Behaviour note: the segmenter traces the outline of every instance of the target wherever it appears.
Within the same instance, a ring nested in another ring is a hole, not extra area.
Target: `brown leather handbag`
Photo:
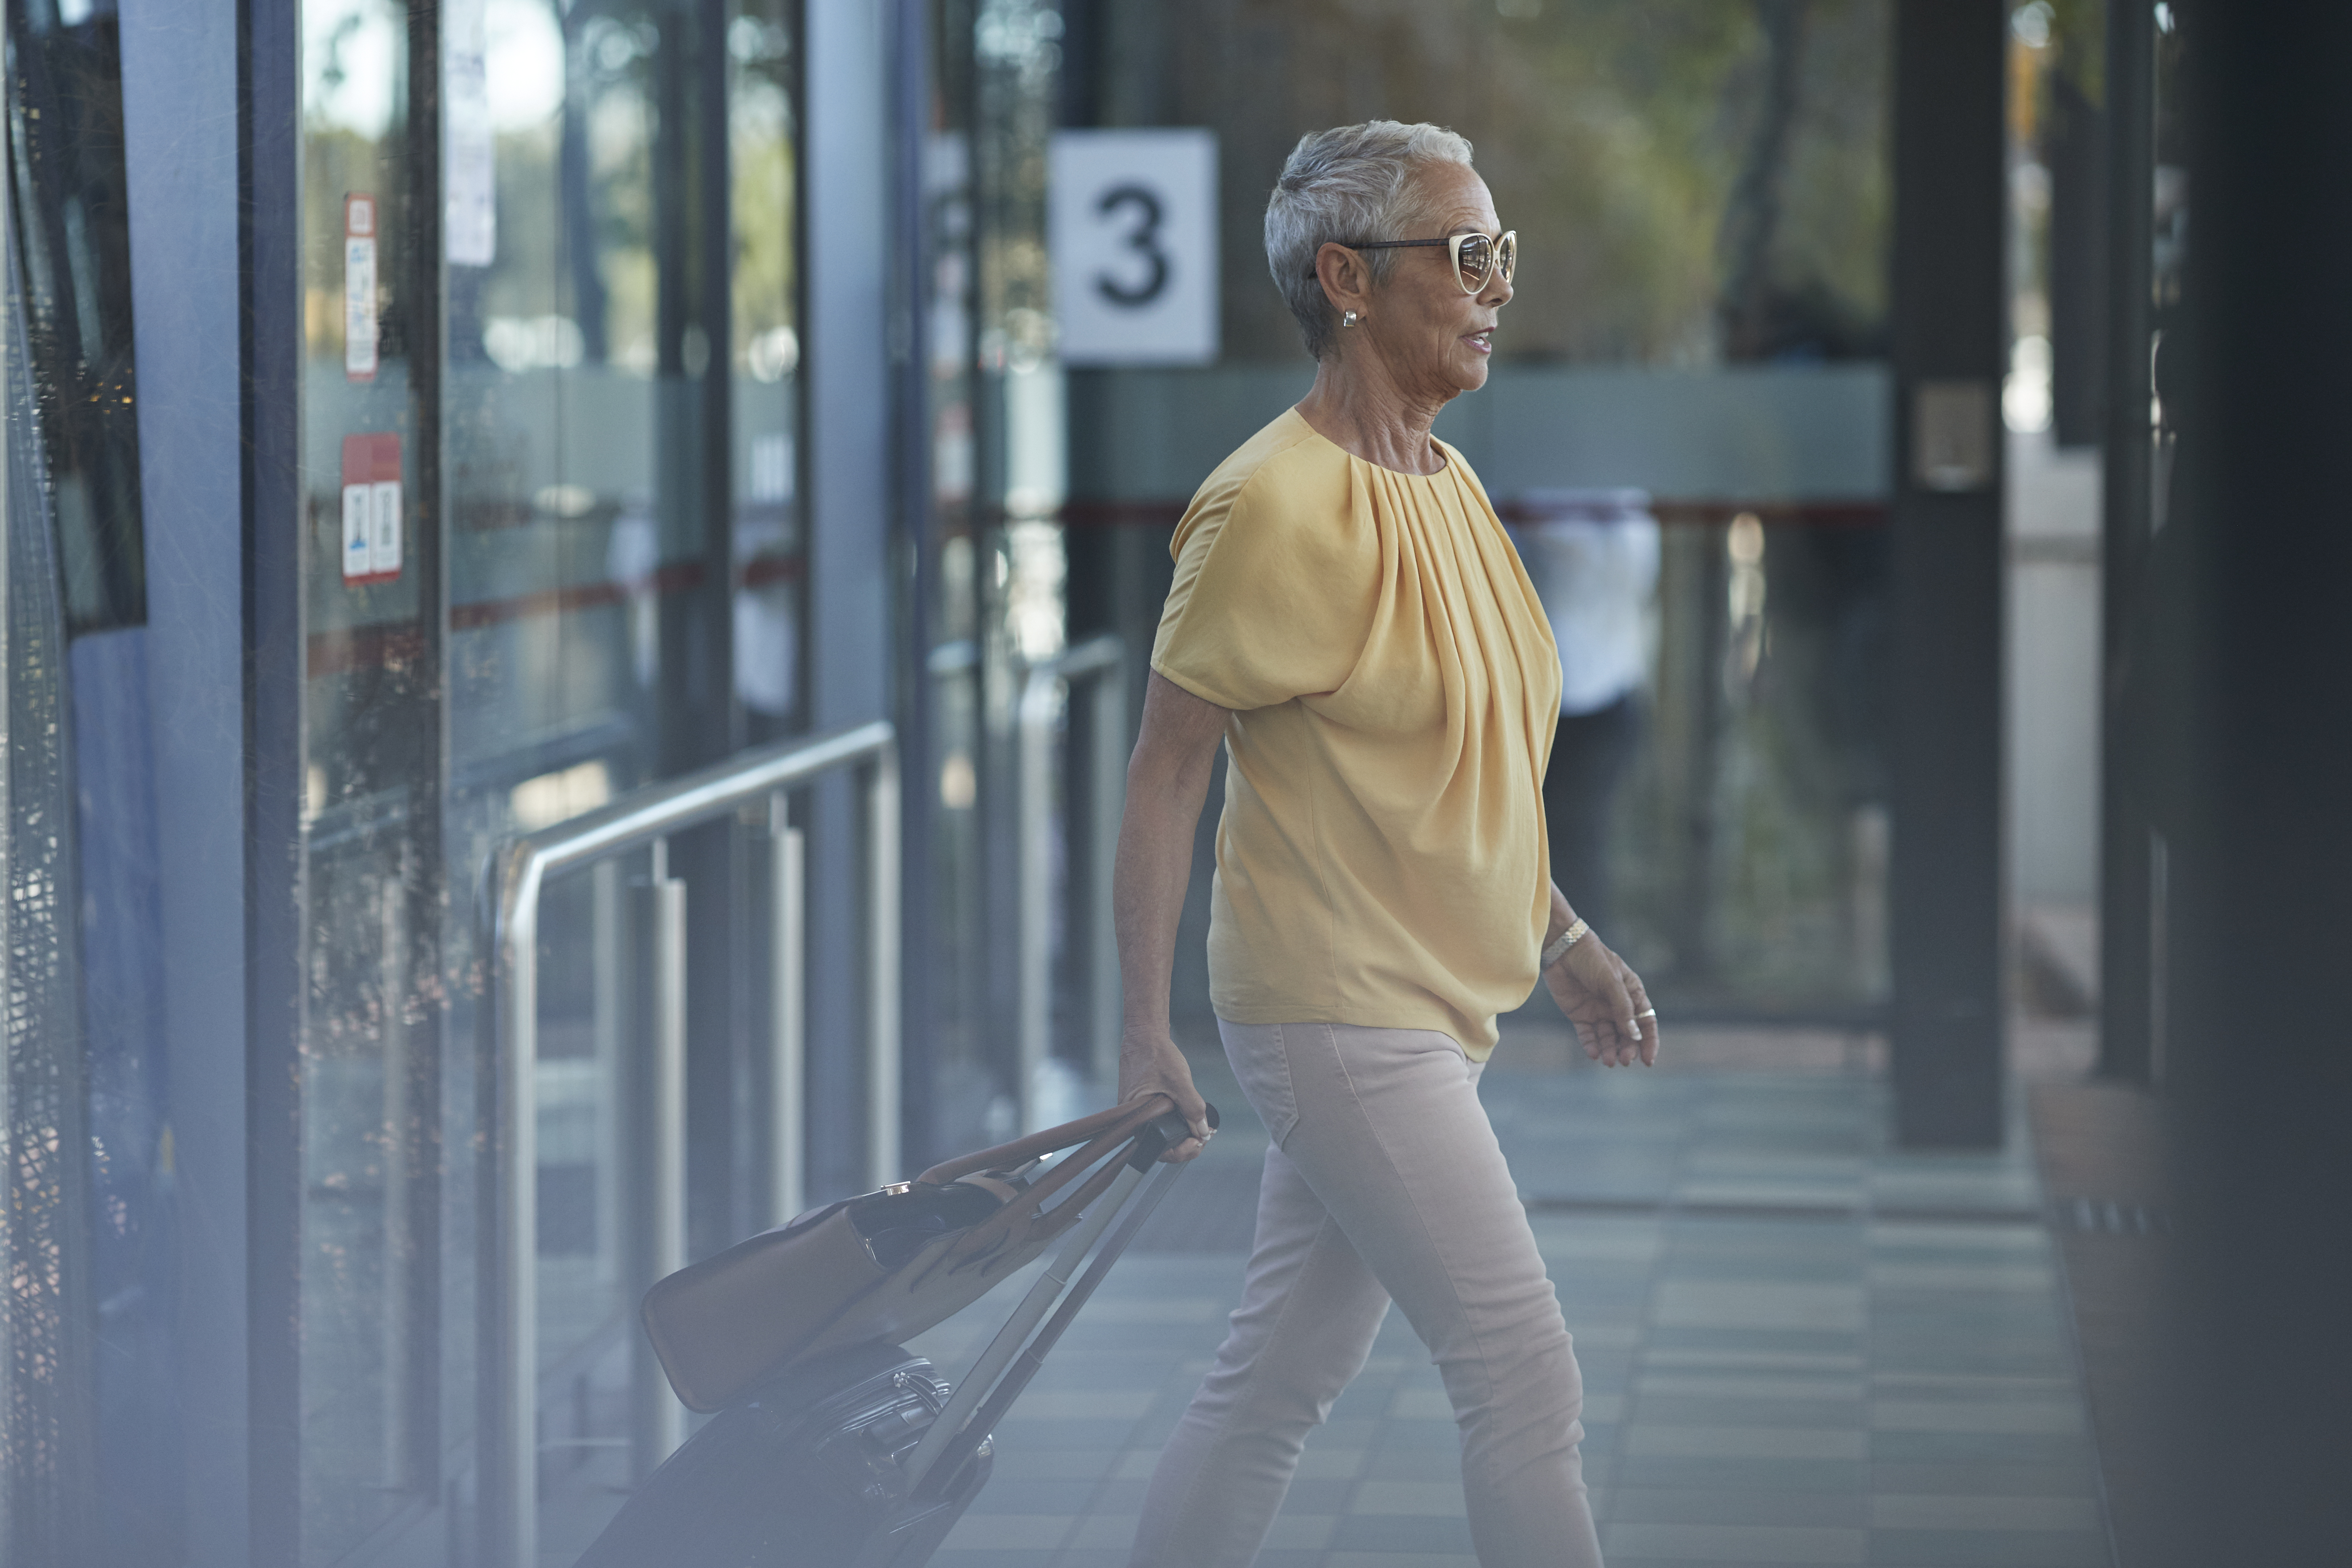
[[[1156,1095],[934,1166],[916,1179],[811,1211],[663,1279],[647,1292],[641,1310],[646,1331],[677,1398],[697,1412],[718,1411],[751,1385],[818,1351],[869,1340],[898,1341],[942,1321],[1036,1258],[1108,1188],[1124,1162],[1147,1152],[1154,1159],[1166,1142],[1150,1129],[1173,1104]],[[1083,1144],[1031,1183],[1020,1173],[1041,1156]]]

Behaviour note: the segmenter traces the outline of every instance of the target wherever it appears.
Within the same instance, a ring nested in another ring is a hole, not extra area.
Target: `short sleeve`
[[[1195,500],[1174,540],[1175,576],[1156,636],[1151,668],[1196,696],[1230,710],[1250,710],[1336,689],[1349,679],[1369,637],[1375,607],[1376,553],[1345,473],[1314,468],[1296,478],[1262,468],[1253,474],[1213,480]]]

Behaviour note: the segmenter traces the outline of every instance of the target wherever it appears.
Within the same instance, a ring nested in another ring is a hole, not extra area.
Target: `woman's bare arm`
[[[1113,913],[1119,953],[1124,1011],[1119,1090],[1121,1102],[1154,1091],[1169,1093],[1195,1134],[1164,1156],[1173,1163],[1198,1155],[1208,1134],[1204,1103],[1169,1028],[1169,1008],[1174,945],[1189,879],[1194,837],[1228,711],[1194,695],[1153,670],[1149,677],[1139,741],[1131,758],[1114,875]]]

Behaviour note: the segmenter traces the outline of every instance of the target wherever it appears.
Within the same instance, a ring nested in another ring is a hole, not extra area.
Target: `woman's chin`
[[[1465,352],[1466,358],[1457,358],[1454,369],[1454,377],[1462,392],[1473,392],[1483,388],[1488,378],[1490,365],[1488,356],[1485,353],[1474,350]]]

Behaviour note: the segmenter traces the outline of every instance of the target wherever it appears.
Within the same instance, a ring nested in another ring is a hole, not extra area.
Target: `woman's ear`
[[[1370,278],[1360,253],[1336,243],[1328,242],[1320,247],[1316,257],[1317,276],[1335,313],[1344,321],[1351,311],[1360,320],[1369,314]]]

